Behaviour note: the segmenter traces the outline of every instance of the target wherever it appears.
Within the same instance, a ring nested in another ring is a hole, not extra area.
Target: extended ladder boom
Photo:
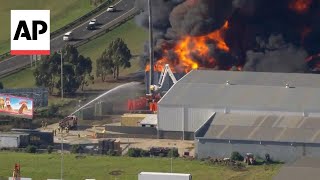
[[[177,83],[177,81],[174,75],[169,66],[169,64],[166,64],[162,72],[161,73],[159,80],[158,85],[150,85],[150,87],[151,91],[155,92],[159,91],[162,87],[167,76],[168,73],[169,75],[169,76],[173,82],[173,84]]]
[[[165,79],[167,76],[168,73],[169,75],[169,76],[173,82],[174,85],[177,81],[174,75],[169,66],[169,64],[166,64],[163,71],[162,72],[160,76],[158,85],[160,89],[161,89],[164,83]]]

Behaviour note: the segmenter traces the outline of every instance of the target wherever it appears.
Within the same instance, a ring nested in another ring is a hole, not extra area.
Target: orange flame
[[[178,71],[182,71],[186,73],[194,69],[196,69],[200,66],[197,62],[195,57],[199,57],[206,60],[206,64],[210,64],[213,68],[216,64],[215,58],[209,56],[209,48],[207,45],[208,42],[213,42],[216,46],[216,48],[229,53],[230,49],[224,39],[224,32],[228,29],[229,25],[228,21],[226,21],[222,28],[218,30],[212,32],[206,35],[200,36],[187,36],[182,39],[174,46],[172,50],[176,56],[173,60],[169,58],[169,50],[165,49],[163,51],[163,57],[156,62],[154,67],[155,71],[162,71],[165,64],[169,64],[174,72]],[[150,71],[150,65],[146,65],[146,71]]]
[[[289,8],[298,13],[304,13],[308,11],[312,3],[312,0],[291,0],[293,1],[289,4]]]

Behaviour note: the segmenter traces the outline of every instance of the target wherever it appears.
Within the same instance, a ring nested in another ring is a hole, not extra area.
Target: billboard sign
[[[46,88],[23,88],[9,89],[5,88],[7,89],[2,89],[0,90],[0,94],[11,94],[9,95],[24,97],[33,99],[33,106],[34,108],[47,107],[48,105],[48,95],[49,97],[48,89]]]
[[[11,116],[19,117],[24,118],[32,119],[33,117],[33,99],[23,97],[13,96],[5,94],[0,94],[0,114]]]

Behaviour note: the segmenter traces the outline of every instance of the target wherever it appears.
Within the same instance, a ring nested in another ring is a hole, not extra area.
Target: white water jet
[[[97,100],[113,92],[122,88],[129,87],[127,86],[132,86],[140,83],[136,82],[129,82],[131,83],[127,83],[116,87],[102,94],[96,98],[86,104],[78,109],[69,115],[73,115],[79,111],[83,109],[89,105],[93,103]]]

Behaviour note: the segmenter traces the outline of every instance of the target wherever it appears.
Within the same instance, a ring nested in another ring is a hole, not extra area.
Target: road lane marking
[[[91,21],[89,20],[85,22],[70,30],[71,31],[75,31],[73,30],[77,29],[85,24],[86,24]],[[92,18],[93,19],[98,17],[107,12],[107,10],[104,11],[98,15]],[[62,34],[52,39],[52,41],[57,39],[58,38],[62,37],[64,34]],[[115,6],[124,0],[120,0],[120,1],[113,5],[114,6]]]

